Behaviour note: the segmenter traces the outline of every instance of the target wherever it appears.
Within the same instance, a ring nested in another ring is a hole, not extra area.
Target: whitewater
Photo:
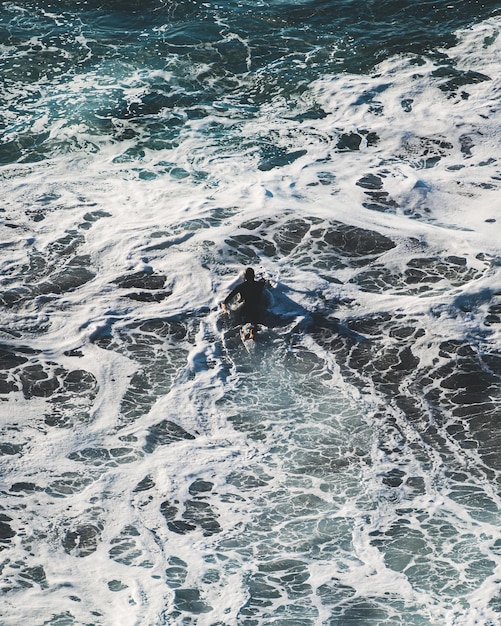
[[[425,47],[388,44],[377,59],[327,11],[328,3],[146,3],[1,2],[0,239],[0,625],[5,626],[319,625],[496,626],[501,620],[501,232],[500,223],[501,17],[495,4],[479,17],[474,11],[452,34]],[[249,355],[219,304],[250,265],[267,280],[267,313]]]

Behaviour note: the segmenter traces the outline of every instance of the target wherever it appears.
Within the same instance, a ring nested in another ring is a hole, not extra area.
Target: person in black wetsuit
[[[229,304],[238,294],[243,304],[239,307],[238,312],[242,323],[249,323],[253,326],[252,339],[256,332],[259,320],[263,289],[265,284],[264,280],[256,281],[254,270],[249,266],[245,272],[245,278],[244,282],[236,286],[229,294],[221,304],[222,309],[229,312]]]

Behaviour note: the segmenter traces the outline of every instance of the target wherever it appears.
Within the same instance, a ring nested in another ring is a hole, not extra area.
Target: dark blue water
[[[0,1],[0,567],[0,626],[497,626],[501,613],[501,399],[500,64],[501,2],[354,2],[59,1]],[[267,310],[253,351],[241,345],[238,329],[218,306],[249,264],[268,278]]]
[[[64,94],[65,83],[94,70],[107,72],[106,63],[118,64],[122,74],[169,69],[174,74],[168,82],[162,77],[146,79],[151,90],[139,103],[126,103],[119,85],[106,87],[97,95],[93,89],[84,94],[86,108],[94,113],[86,118],[91,134],[109,133],[111,117],[125,118],[133,117],[140,122],[162,110],[180,107],[194,116],[206,116],[214,103],[237,107],[242,115],[252,116],[255,108],[275,97],[295,98],[320,77],[346,72],[363,73],[388,58],[401,54],[414,54],[417,67],[423,54],[440,61],[443,49],[454,44],[457,30],[498,13],[501,7],[499,2],[456,1],[452,2],[278,2],[266,3],[224,2],[211,5],[201,2],[157,2],[2,2],[0,6],[0,44],[3,48],[0,128],[7,132],[10,118],[15,117],[16,139],[3,138],[0,148],[0,162],[5,164],[23,160],[41,160],[53,149],[47,133],[32,131],[31,118],[47,89],[57,88],[57,95],[50,104],[50,115],[57,119],[69,105]],[[448,58],[445,71],[454,77],[455,69]],[[312,117],[322,116],[321,108],[309,112]],[[180,122],[172,118],[170,127]]]

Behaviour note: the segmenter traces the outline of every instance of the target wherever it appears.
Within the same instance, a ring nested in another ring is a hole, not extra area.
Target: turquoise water
[[[435,3],[377,2],[223,3],[215,5],[195,2],[175,3],[161,1],[144,3],[80,3],[2,2],[2,129],[4,133],[1,156],[2,164],[39,161],[64,151],[96,149],[101,140],[123,141],[122,133],[137,138],[131,151],[160,148],[178,140],[185,119],[209,117],[214,106],[230,110],[235,116],[253,119],[258,109],[278,97],[293,101],[304,93],[311,81],[345,72],[364,74],[386,59],[402,54],[414,54],[417,68],[422,54],[435,59],[445,87],[451,90],[486,79],[481,73],[457,70],[441,49],[454,44],[457,30],[496,13],[500,8],[497,2],[462,2]],[[50,135],[50,126],[61,122],[85,125],[73,137],[55,138]],[[301,114],[316,119],[324,114],[318,105]],[[126,129],[117,128],[117,120],[135,120]],[[136,89],[145,92],[131,99]],[[147,133],[141,141],[137,135]]]
[[[501,306],[499,195],[500,3],[489,2],[156,2],[0,2],[0,183],[2,187],[0,258],[0,577],[2,625],[163,625],[495,626],[501,610],[500,456]],[[218,306],[249,264],[268,279],[266,310],[254,350],[249,353],[238,339],[238,330]]]

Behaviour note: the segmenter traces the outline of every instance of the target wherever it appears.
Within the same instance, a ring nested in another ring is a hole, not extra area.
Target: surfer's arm
[[[222,309],[226,311],[227,311],[229,307],[228,306],[229,304],[235,297],[240,291],[241,285],[237,285],[229,294],[224,300],[221,304]]]

